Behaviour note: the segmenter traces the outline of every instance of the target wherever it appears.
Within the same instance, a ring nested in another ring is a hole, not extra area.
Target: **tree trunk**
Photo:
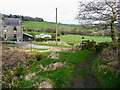
[[[116,41],[117,40],[115,36],[114,28],[115,26],[113,22],[111,24],[111,35],[112,41]]]

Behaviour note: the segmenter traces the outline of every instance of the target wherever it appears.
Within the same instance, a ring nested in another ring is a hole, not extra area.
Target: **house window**
[[[14,39],[17,39],[17,34],[14,34]]]
[[[3,28],[4,32],[8,31],[7,30],[7,27],[5,25]]]
[[[15,25],[13,29],[15,31],[17,31],[17,27]]]
[[[4,35],[4,39],[6,40],[7,39],[7,35],[5,33]]]

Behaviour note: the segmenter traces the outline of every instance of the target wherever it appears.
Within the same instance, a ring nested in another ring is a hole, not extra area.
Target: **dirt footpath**
[[[98,52],[93,55],[89,57],[88,56],[88,61],[85,63],[81,63],[79,64],[77,69],[76,70],[77,75],[73,77],[71,77],[70,81],[69,85],[70,83],[69,88],[100,88],[100,84],[95,75],[91,70],[91,63],[94,58],[100,53]],[[83,71],[82,74],[79,74],[80,71]]]

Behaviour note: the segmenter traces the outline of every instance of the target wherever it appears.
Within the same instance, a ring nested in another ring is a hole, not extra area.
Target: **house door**
[[[14,34],[14,41],[17,41],[17,34]]]

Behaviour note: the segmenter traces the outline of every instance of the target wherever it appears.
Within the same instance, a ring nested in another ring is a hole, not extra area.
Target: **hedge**
[[[39,42],[46,41],[55,41],[56,39],[54,38],[36,38],[35,40]],[[60,41],[60,39],[57,39],[58,40],[56,41]]]

